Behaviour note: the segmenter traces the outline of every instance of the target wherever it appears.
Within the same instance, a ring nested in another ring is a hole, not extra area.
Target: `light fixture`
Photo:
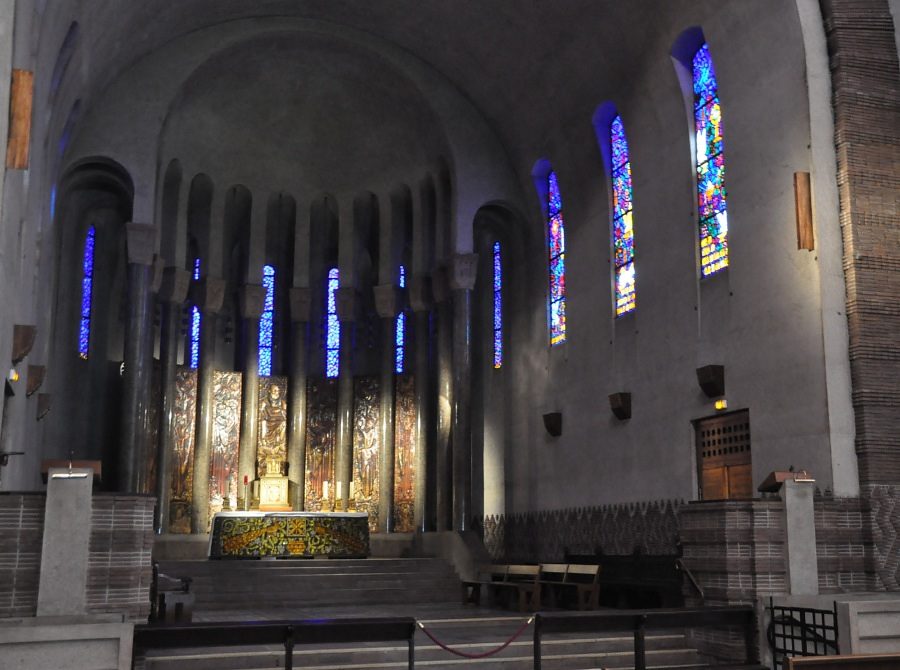
[[[728,404],[726,399],[722,398],[715,401],[715,406],[714,404],[716,410],[720,411],[724,410],[728,408]]]
[[[12,382],[17,382],[20,378],[19,374],[15,367],[11,367],[9,371],[8,376],[8,380]]]

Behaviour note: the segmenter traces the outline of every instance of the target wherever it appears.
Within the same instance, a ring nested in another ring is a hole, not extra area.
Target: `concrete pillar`
[[[86,592],[91,529],[93,470],[87,469],[50,468],[48,475],[47,495],[44,520],[37,609],[36,616],[71,615],[86,614]]]
[[[151,289],[155,236],[154,228],[149,224],[128,223],[126,227],[128,263],[127,275],[128,311],[125,330],[123,393],[118,491],[148,493],[149,484],[147,430],[149,423],[149,396],[152,367],[153,322]]]
[[[458,531],[470,530],[472,510],[472,457],[471,434],[471,299],[477,268],[477,254],[455,255],[451,260],[449,285],[452,292],[453,312],[452,357],[453,368],[452,439],[453,469],[453,528]]]
[[[426,510],[429,503],[427,497],[427,474],[432,457],[428,452],[428,437],[430,426],[428,409],[430,405],[428,393],[430,376],[429,355],[431,292],[430,278],[413,276],[410,281],[408,293],[410,306],[414,313],[413,339],[414,355],[416,424],[416,477],[414,499],[414,524],[417,532],[424,532],[433,527],[433,519],[429,519]]]
[[[176,267],[169,267],[164,270],[162,283],[159,293],[162,309],[160,345],[161,391],[159,437],[157,447],[157,481],[156,489],[157,503],[153,527],[158,534],[168,532],[170,476],[170,457],[174,453],[175,437],[174,407],[175,401],[175,382],[178,346],[181,327],[181,315],[182,305],[186,298],[191,278],[190,272]]]
[[[209,477],[213,415],[213,376],[215,361],[217,315],[221,308],[224,300],[225,280],[207,277],[192,285],[192,302],[197,305],[201,313],[201,325],[196,412],[196,425],[192,485],[192,508],[191,533],[207,533],[209,520]]]
[[[306,449],[307,396],[309,319],[311,313],[312,293],[311,288],[300,288],[292,287],[290,291],[290,315],[292,324],[288,389],[288,439],[287,450],[291,500],[294,511],[303,511],[305,503],[305,471]]]
[[[452,417],[452,384],[453,380],[451,355],[452,349],[452,312],[446,268],[440,267],[434,273],[432,282],[437,320],[436,337],[436,366],[437,386],[436,413],[435,476],[436,514],[435,526],[438,533],[452,529],[452,455],[450,443],[450,433]]]
[[[266,289],[260,285],[248,284],[241,288],[239,299],[240,313],[242,321],[242,341],[243,361],[241,420],[240,429],[238,475],[239,507],[245,506],[249,507],[249,501],[242,500],[245,478],[249,483],[257,479],[256,467],[258,434],[259,388],[259,373],[258,343],[260,319],[265,305]]]
[[[395,452],[395,421],[394,416],[395,394],[395,343],[396,319],[402,308],[403,290],[391,283],[374,287],[376,310],[381,319],[382,345],[380,368],[380,417],[379,434],[381,443],[379,469],[379,509],[378,532],[393,532],[394,528]]]
[[[352,363],[353,331],[359,308],[359,295],[354,287],[339,287],[335,293],[337,314],[341,325],[340,336],[340,356],[338,386],[337,431],[335,469],[335,506],[337,510],[348,510],[349,494],[349,483],[352,477],[353,386],[353,367]],[[336,494],[340,488],[340,497]]]
[[[815,481],[810,479],[806,481],[787,480],[783,484],[782,495],[784,502],[788,584],[791,595],[818,595],[818,573],[815,522],[814,503]]]

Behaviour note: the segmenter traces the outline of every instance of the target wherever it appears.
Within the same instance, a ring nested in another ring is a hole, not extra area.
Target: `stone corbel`
[[[452,257],[449,270],[448,284],[451,290],[473,290],[476,278],[478,255],[473,253],[471,254],[459,254]]]
[[[154,261],[155,249],[155,230],[153,226],[149,224],[145,224],[129,222],[126,227],[127,253],[128,263],[141,265],[152,266]]]
[[[310,322],[312,302],[312,289],[307,287],[293,287],[289,289],[290,317],[293,322]]]
[[[266,292],[266,288],[260,285],[247,284],[242,286],[239,292],[239,305],[240,315],[242,319],[258,319],[262,316],[265,306]]]
[[[353,322],[357,320],[360,309],[360,303],[358,291],[353,287],[341,287],[335,290],[336,309],[338,318],[340,322]]]
[[[11,361],[14,366],[26,357],[33,347],[36,336],[36,326],[16,324],[14,327]]]
[[[432,286],[431,277],[424,276],[415,276],[410,279],[407,293],[410,306],[414,312],[419,312],[431,310],[432,305]]]
[[[159,292],[159,299],[164,302],[168,302],[176,304],[182,304],[186,299],[191,283],[191,273],[187,270],[175,267],[167,267],[163,270]]]
[[[43,419],[49,412],[51,407],[51,395],[47,393],[39,393],[37,399],[36,420],[39,421]]]
[[[392,284],[386,284],[373,287],[376,311],[380,318],[394,318],[402,311],[404,299],[404,290]]]
[[[26,385],[26,397],[32,396],[41,386],[44,380],[46,370],[45,366],[29,365],[28,367]]]
[[[216,313],[220,311],[223,305],[226,285],[224,280],[211,277],[207,277],[191,283],[189,294],[192,302],[200,308],[201,312],[212,313]]]

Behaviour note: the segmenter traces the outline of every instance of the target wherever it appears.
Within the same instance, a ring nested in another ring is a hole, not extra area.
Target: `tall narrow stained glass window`
[[[79,339],[79,356],[87,361],[89,350],[91,319],[91,312],[95,246],[96,231],[92,225],[87,232],[84,246],[82,267],[83,271]]]
[[[331,378],[338,377],[339,371],[340,325],[336,308],[336,298],[335,293],[339,285],[339,272],[337,268],[333,268],[328,272],[327,289],[326,318],[325,328],[326,332],[326,377]]]
[[[714,68],[707,44],[703,44],[697,51],[692,60],[697,173],[700,253],[701,257],[701,276],[706,277],[727,267],[729,263],[727,239],[728,227],[726,205],[726,191],[724,183],[724,158],[721,111]]]
[[[613,236],[615,279],[615,313],[617,317],[633,311],[636,305],[634,243],[633,222],[633,198],[631,170],[628,145],[621,117],[616,115],[610,125],[611,159],[611,171],[613,191]]]
[[[191,311],[190,348],[190,369],[197,369],[199,365],[200,336],[201,318],[200,310],[197,305],[193,305]],[[200,258],[196,257],[194,263],[193,274],[192,276],[194,281],[199,281],[200,277]]]
[[[263,286],[266,292],[263,311],[260,319],[258,344],[259,370],[259,376],[272,376],[272,358],[275,290],[275,268],[266,264],[263,268]]]
[[[494,369],[502,368],[503,356],[502,308],[502,277],[501,246],[499,241],[496,241],[493,246],[493,343],[494,354],[493,361]]]
[[[564,226],[561,197],[556,174],[552,169],[547,176],[548,190],[548,234],[549,256],[549,316],[551,345],[560,344],[566,340],[566,332],[565,296],[566,294],[564,257],[565,253]]]
[[[402,311],[396,316],[395,339],[395,373],[400,374],[404,373],[405,363],[405,343],[406,313]],[[406,279],[405,266],[401,265],[399,275],[399,286],[404,289],[406,285]]]

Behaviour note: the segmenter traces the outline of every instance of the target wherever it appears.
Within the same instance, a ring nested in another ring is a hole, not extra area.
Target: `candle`
[[[342,499],[342,482],[338,480],[337,485],[337,489],[336,498],[338,499]]]
[[[329,481],[325,480],[323,483],[323,498],[328,498],[329,485]]]
[[[352,499],[354,498],[354,483],[352,480],[349,484],[349,498]]]

